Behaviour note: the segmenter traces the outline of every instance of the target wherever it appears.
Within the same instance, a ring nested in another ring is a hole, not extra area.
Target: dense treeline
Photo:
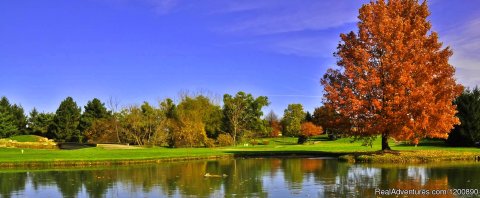
[[[170,97],[155,105],[145,102],[140,105],[134,105],[118,108],[118,102],[108,101],[108,109],[103,102],[96,98],[92,99],[82,109],[70,96],[62,101],[57,110],[53,113],[40,112],[34,108],[26,115],[21,105],[11,103],[5,96],[0,99],[0,138],[9,137],[14,135],[31,134],[47,137],[60,142],[125,143],[140,145],[151,145],[175,147],[211,147],[216,145],[227,146],[261,137],[273,137],[282,136],[299,137],[298,143],[305,143],[309,137],[325,132],[332,140],[349,135],[356,129],[349,120],[327,106],[317,107],[313,113],[305,112],[301,104],[291,104],[284,110],[284,115],[281,119],[272,111],[263,116],[262,108],[269,105],[268,97],[262,96],[255,98],[250,94],[239,92],[235,95],[224,94],[222,106],[209,97],[202,95],[190,95],[184,94],[176,104]],[[454,146],[476,146],[480,140],[480,91],[477,87],[472,90],[468,89],[454,101],[458,111],[456,115],[462,123],[455,126],[449,136],[447,143]]]
[[[126,143],[141,145],[153,145],[175,147],[198,147],[202,146],[211,147],[217,145],[225,146],[234,144],[241,141],[248,141],[260,137],[274,137],[283,134],[289,136],[299,136],[303,134],[301,124],[312,120],[310,113],[305,113],[301,104],[291,104],[285,111],[285,117],[280,120],[276,114],[272,111],[264,117],[262,109],[270,104],[266,96],[255,97],[243,92],[239,92],[235,95],[224,94],[222,107],[211,98],[203,95],[192,95],[184,94],[176,104],[170,97],[155,105],[145,102],[140,105],[131,105],[118,109],[118,102],[108,101],[109,109],[103,102],[96,98],[90,101],[82,108],[70,96],[62,101],[55,113],[38,112],[35,108],[26,116],[22,107],[15,104],[11,105],[6,96],[2,98],[0,106],[0,137],[6,137],[23,134],[34,134],[54,139],[59,142]],[[303,127],[309,136],[321,133],[321,128],[315,128],[316,132],[312,132],[312,127]]]

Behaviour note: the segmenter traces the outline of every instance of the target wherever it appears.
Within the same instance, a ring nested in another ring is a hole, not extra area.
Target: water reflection
[[[123,166],[117,167],[65,170],[31,171],[11,170],[0,172],[0,197],[154,197],[182,197],[186,196],[203,197],[284,197],[298,196],[323,197],[375,197],[381,195],[375,194],[377,189],[419,189],[428,190],[458,188],[478,188],[480,184],[480,164],[476,163],[443,165],[393,166],[355,165],[338,162],[334,159],[302,158],[249,158],[247,159],[227,159],[211,161],[200,161],[176,162],[153,165]],[[228,177],[204,177],[205,173],[216,175],[226,174]],[[434,197],[454,197],[448,194]]]

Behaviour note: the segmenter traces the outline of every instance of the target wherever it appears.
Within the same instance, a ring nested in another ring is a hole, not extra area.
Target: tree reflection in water
[[[340,163],[333,159],[303,158],[237,158],[206,161],[166,162],[161,164],[96,168],[81,168],[70,170],[61,169],[40,171],[36,170],[31,171],[11,170],[7,172],[0,172],[0,197],[24,196],[31,197],[37,196],[62,197],[175,197],[183,196],[210,197],[286,197],[294,195],[301,196],[328,197],[376,197],[375,189],[422,189],[427,190],[457,188],[477,188],[480,184],[480,165],[476,163],[436,166],[423,165],[399,166],[354,165],[345,163]],[[227,177],[203,177],[207,173],[218,176],[226,173]],[[447,195],[435,197],[451,197]]]

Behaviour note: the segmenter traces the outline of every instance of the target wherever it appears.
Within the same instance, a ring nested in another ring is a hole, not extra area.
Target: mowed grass
[[[218,149],[198,148],[182,148],[178,149],[160,148],[125,149],[107,149],[92,147],[94,148],[87,148],[72,150],[59,150],[35,149],[0,148],[0,163],[13,162],[44,162],[67,161],[84,161],[86,162],[91,161],[126,160],[145,160],[181,157],[202,157],[220,155],[225,154]]]
[[[328,140],[324,135],[311,140],[307,143],[303,145],[296,144],[297,139],[288,137],[271,138],[257,139],[258,142],[268,141],[267,145],[253,145],[243,143],[236,146],[211,148],[166,148],[160,147],[133,149],[108,149],[96,147],[73,150],[15,149],[17,148],[0,148],[0,166],[26,165],[47,163],[54,164],[63,164],[67,165],[71,164],[108,163],[139,162],[143,161],[152,162],[159,160],[196,159],[214,157],[225,157],[255,155],[289,155],[293,154],[300,155],[330,156],[355,155],[359,161],[377,162],[407,162],[411,159],[418,157],[413,161],[430,161],[438,158],[443,160],[454,159],[463,159],[480,156],[480,148],[447,147],[440,141],[425,141],[416,147],[412,145],[390,141],[391,149],[401,151],[394,154],[385,154],[377,152],[381,149],[380,138],[376,139],[372,147],[362,146],[362,142],[351,142],[351,138],[345,138],[332,141]]]
[[[18,142],[37,142],[42,138],[44,137],[33,135],[19,135],[17,136],[13,136],[7,139],[9,139],[14,140]]]

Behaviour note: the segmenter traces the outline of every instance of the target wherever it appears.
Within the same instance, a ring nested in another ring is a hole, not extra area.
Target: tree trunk
[[[236,146],[236,138],[237,128],[238,127],[234,126],[234,130],[233,139],[234,146]]]
[[[114,121],[116,136],[117,136],[117,142],[120,144],[121,143],[119,134],[118,129],[118,124],[116,120],[112,120]]]
[[[382,136],[382,151],[388,150],[392,150],[391,149],[388,144],[388,133],[383,133]]]

